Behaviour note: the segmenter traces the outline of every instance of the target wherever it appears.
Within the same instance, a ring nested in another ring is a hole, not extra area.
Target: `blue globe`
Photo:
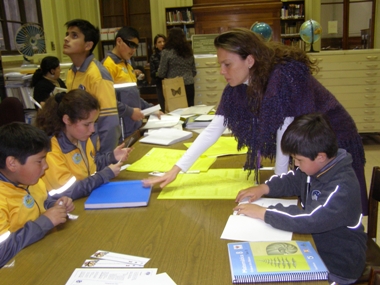
[[[265,41],[267,41],[271,40],[273,33],[273,31],[271,27],[267,23],[261,22],[255,22],[251,27],[251,31],[255,32],[255,33],[259,34],[263,37]]]
[[[309,44],[313,44],[314,43],[320,39],[322,33],[322,29],[320,25],[317,21],[313,20],[307,20],[301,25],[299,33],[302,40]]]

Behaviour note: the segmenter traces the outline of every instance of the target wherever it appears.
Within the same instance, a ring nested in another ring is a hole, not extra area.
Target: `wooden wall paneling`
[[[271,26],[273,31],[273,41],[280,41],[280,14],[282,5],[280,1],[272,2],[274,1],[268,1],[264,3],[250,3],[252,4],[242,3],[244,4],[212,5],[207,6],[203,5],[194,5],[192,9],[194,15],[195,25],[195,34],[210,34],[221,33],[231,29],[239,27],[250,28],[253,23],[257,22],[265,22]]]
[[[129,24],[127,14],[128,16],[128,0],[99,0],[99,4],[101,21],[101,28],[107,28],[120,27],[125,26]]]

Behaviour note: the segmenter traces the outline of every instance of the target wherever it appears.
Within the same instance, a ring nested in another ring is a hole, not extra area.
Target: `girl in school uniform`
[[[79,89],[74,89],[67,93],[60,93],[55,96],[48,99],[44,107],[38,115],[37,120],[37,126],[46,132],[51,138],[52,150],[48,152],[46,160],[49,166],[42,178],[51,196],[60,196],[64,195],[76,199],[89,195],[92,190],[107,182],[119,174],[122,163],[127,160],[131,148],[123,148],[124,144],[120,145],[112,152],[105,153],[105,154],[97,152],[99,148],[99,137],[91,136],[95,131],[94,124],[99,115],[100,106],[98,100],[86,91]]]

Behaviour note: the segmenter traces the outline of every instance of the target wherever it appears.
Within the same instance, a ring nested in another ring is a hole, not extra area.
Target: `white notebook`
[[[144,143],[160,145],[170,145],[190,138],[193,136],[193,132],[184,131],[173,128],[161,128],[163,129],[151,130],[150,130],[149,134],[140,140],[140,143]]]

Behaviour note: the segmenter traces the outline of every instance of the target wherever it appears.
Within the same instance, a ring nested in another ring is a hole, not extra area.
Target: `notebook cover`
[[[141,180],[130,180],[128,181],[123,181],[111,182],[104,184],[97,188],[93,190],[86,201],[84,205],[86,209],[98,209],[113,208],[134,207],[138,207],[147,206],[150,198],[151,192],[151,187],[143,187]]]
[[[327,280],[328,275],[328,271],[319,255],[308,241],[280,241],[276,242],[248,242],[228,243],[228,250],[232,279],[232,283],[237,284],[261,282],[301,281],[322,280]]]

